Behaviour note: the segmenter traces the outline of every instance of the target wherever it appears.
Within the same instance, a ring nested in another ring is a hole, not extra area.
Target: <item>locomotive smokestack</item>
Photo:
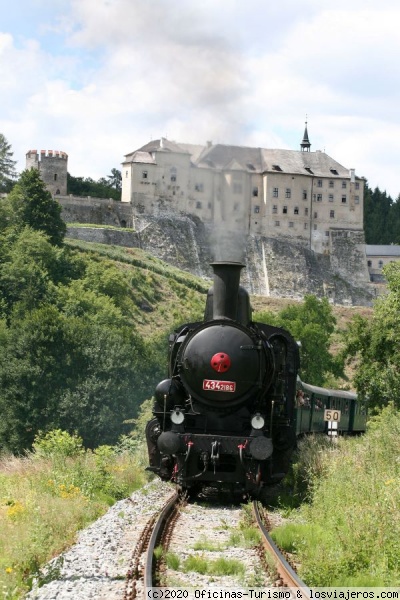
[[[227,318],[236,320],[238,311],[238,300],[240,276],[241,269],[246,265],[236,262],[222,262],[217,262],[211,263],[214,273],[213,299],[212,310],[213,319]]]

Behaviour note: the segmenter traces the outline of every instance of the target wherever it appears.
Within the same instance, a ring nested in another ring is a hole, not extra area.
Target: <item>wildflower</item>
[[[12,501],[12,502],[7,509],[6,513],[8,517],[12,520],[16,520],[25,510],[24,506],[21,502],[17,501]]]
[[[386,481],[385,480],[385,485],[389,485],[395,482],[395,479],[393,478],[391,479],[390,479]]]
[[[5,571],[7,574],[11,574],[13,572],[13,568],[11,567],[7,567],[5,570]]]

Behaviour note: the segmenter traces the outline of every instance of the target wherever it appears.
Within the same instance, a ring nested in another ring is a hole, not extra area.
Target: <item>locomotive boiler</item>
[[[233,262],[213,262],[214,282],[208,293],[203,321],[181,325],[169,338],[168,377],[156,386],[152,420],[147,423],[146,434],[149,457],[149,469],[165,480],[171,480],[183,489],[194,490],[207,486],[228,488],[232,491],[257,496],[264,486],[277,482],[285,475],[296,440],[294,421],[297,371],[299,367],[299,352],[297,343],[285,329],[253,322],[248,292],[240,284],[240,273],[244,265]]]

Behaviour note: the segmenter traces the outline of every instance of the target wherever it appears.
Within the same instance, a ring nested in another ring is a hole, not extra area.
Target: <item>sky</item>
[[[397,32],[400,14],[399,0],[279,0],[51,0],[0,0],[0,131],[11,145],[18,172],[25,168],[25,155],[30,149],[59,150],[68,153],[68,170],[74,177],[107,177],[113,168],[120,169],[125,155],[162,136],[177,142],[201,144],[208,142],[245,146],[299,150],[306,119],[312,151],[321,150],[368,181],[369,186],[386,192],[396,200],[400,193],[400,37]]]

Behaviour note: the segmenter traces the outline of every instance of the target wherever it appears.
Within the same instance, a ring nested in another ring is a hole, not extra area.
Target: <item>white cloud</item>
[[[0,33],[0,70],[3,110],[0,119],[0,130],[12,145],[21,170],[25,164],[24,153],[31,148],[65,150],[69,155],[69,169],[72,174],[97,178],[107,174],[122,161],[123,155],[162,134],[179,141],[202,143],[209,139],[219,143],[299,148],[307,113],[312,149],[325,149],[334,158],[396,197],[400,190],[400,182],[395,169],[400,154],[398,100],[400,94],[397,62],[400,50],[396,28],[400,12],[394,0],[339,0],[333,5],[325,0],[282,0],[279,5],[262,1],[216,0],[176,0],[172,3],[161,0],[36,0],[42,21],[33,24],[30,33],[10,30]],[[50,19],[44,17],[51,5]]]

